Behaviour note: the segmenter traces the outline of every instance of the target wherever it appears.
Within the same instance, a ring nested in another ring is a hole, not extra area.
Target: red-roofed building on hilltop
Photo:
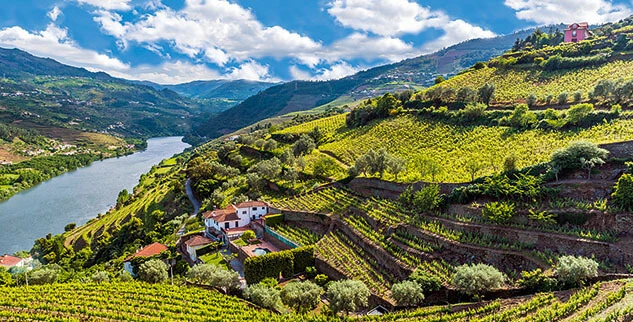
[[[144,247],[135,253],[127,257],[124,262],[124,269],[133,276],[135,276],[133,270],[134,268],[131,262],[132,259],[139,257],[150,257],[158,255],[162,252],[168,250],[167,246],[157,242],[152,244],[151,244]]]
[[[242,235],[244,231],[248,230],[252,221],[259,220],[269,212],[269,204],[262,201],[247,201],[235,205],[231,205],[224,209],[218,209],[202,213],[205,220],[206,231],[207,235],[226,241],[238,238]],[[227,232],[232,232],[228,236]]]
[[[0,266],[9,269],[13,267],[24,267],[28,264],[28,259],[24,259],[6,254],[2,256],[0,256]]]
[[[578,42],[587,39],[592,34],[589,30],[589,25],[586,21],[581,23],[574,23],[570,25],[565,29],[564,42],[568,43],[571,42]]]

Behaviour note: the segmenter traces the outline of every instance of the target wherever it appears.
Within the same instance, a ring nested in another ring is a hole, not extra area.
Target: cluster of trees
[[[351,128],[365,125],[375,119],[384,118],[392,114],[397,113],[404,103],[411,98],[411,92],[406,92],[403,94],[397,94],[398,98],[389,92],[376,99],[369,99],[361,104],[360,106],[349,113],[346,119],[346,125]]]
[[[416,191],[410,186],[400,195],[399,200],[406,206],[420,213],[427,213],[440,208],[444,200],[444,196],[440,192],[439,184],[429,184]]]
[[[564,41],[564,34],[558,28],[554,29],[550,27],[548,32],[545,32],[539,28],[530,35],[523,39],[517,38],[515,42],[512,47],[512,52],[515,52],[528,49],[540,49],[546,46],[556,46],[560,44]]]
[[[382,149],[377,152],[370,150],[355,161],[355,165],[349,168],[348,171],[351,176],[356,176],[361,173],[366,176],[378,174],[382,178],[386,172],[393,174],[396,181],[400,173],[406,170],[406,165],[405,161],[392,155],[385,149]]]
[[[633,80],[627,80],[619,79],[615,81],[606,79],[602,79],[596,84],[592,92],[590,92],[590,98],[595,100],[602,101],[606,104],[630,104],[630,102],[633,98]]]
[[[424,99],[431,102],[434,106],[438,107],[443,104],[458,103],[466,104],[470,103],[477,102],[487,105],[489,105],[494,96],[496,88],[494,84],[490,83],[487,83],[476,89],[467,86],[462,87],[457,90],[451,87],[439,85],[431,88],[424,92]]]
[[[594,167],[604,164],[607,156],[609,152],[607,150],[600,148],[594,143],[586,141],[571,142],[567,147],[556,151],[551,155],[549,163],[550,171],[555,177],[557,181],[560,173],[581,169],[587,170],[587,178],[591,180],[591,172]]]

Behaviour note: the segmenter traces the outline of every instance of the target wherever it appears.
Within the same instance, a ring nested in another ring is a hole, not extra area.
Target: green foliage
[[[441,83],[445,81],[445,78],[442,76],[440,75],[436,77],[434,81],[434,85],[435,83],[436,85]]]
[[[273,227],[284,223],[284,215],[282,214],[270,214],[265,216],[265,222],[267,226]]]
[[[379,174],[381,178],[385,175],[383,174],[388,171],[397,176],[397,174],[403,171],[405,166],[402,160],[393,156],[385,149],[380,149],[377,153],[373,150],[369,150],[366,154],[357,159],[354,166],[356,171],[372,175]]]
[[[340,281],[332,282],[329,286],[326,293],[328,299],[330,303],[330,308],[334,313],[343,312],[347,313],[352,312],[367,306],[370,292],[366,285],[362,281],[348,280],[342,280]]]
[[[496,223],[504,223],[509,221],[514,215],[514,211],[515,207],[514,203],[510,202],[489,202],[484,205],[482,214],[484,218]]]
[[[105,283],[110,281],[110,278],[108,272],[104,271],[97,271],[91,277],[93,282],[99,284],[101,283]]]
[[[321,287],[310,281],[302,282],[293,281],[287,284],[282,290],[280,295],[283,303],[291,307],[299,313],[305,313],[314,309],[320,301],[320,296],[323,291]]]
[[[71,231],[76,228],[76,223],[72,222],[74,223],[70,223],[66,225],[65,224],[64,231],[67,232]]]
[[[293,144],[291,148],[295,157],[296,157],[309,154],[313,150],[317,147],[314,141],[310,136],[306,135],[301,135],[301,136],[298,141],[297,141]]]
[[[245,278],[248,284],[254,284],[259,282],[266,278],[270,278],[279,279],[280,275],[286,278],[291,277],[293,274],[305,271],[306,267],[314,266],[314,246],[307,246],[284,251],[269,253],[262,256],[252,257],[247,258],[244,263],[245,270]]]
[[[312,266],[308,267],[306,267],[305,272],[308,278],[315,278],[317,274],[317,270],[316,267]]]
[[[241,238],[244,242],[248,242],[249,240],[254,239],[257,237],[254,231],[250,230],[246,230],[242,235]]]
[[[443,197],[440,192],[439,184],[431,184],[421,188],[413,194],[412,204],[416,211],[423,213],[427,213],[439,208],[443,201]]]
[[[190,269],[190,270],[187,274],[187,278],[191,280],[195,283],[209,285],[216,288],[224,290],[227,293],[239,289],[241,284],[239,274],[234,271],[230,271],[225,268],[212,264],[199,264]]]
[[[280,291],[274,287],[267,286],[261,283],[257,283],[248,287],[244,291],[244,297],[248,299],[255,304],[268,309],[278,310],[282,307],[281,302]]]
[[[593,104],[587,103],[571,105],[567,112],[567,122],[574,125],[579,123],[591,113],[595,110]]]
[[[416,306],[420,304],[424,301],[424,293],[423,287],[414,281],[405,280],[399,283],[393,284],[391,290],[392,296],[396,302],[399,306]]]
[[[475,264],[469,265],[467,264],[456,267],[452,283],[456,288],[465,293],[471,295],[477,295],[486,290],[498,289],[504,285],[506,278],[502,273],[492,266],[484,264]]]
[[[557,98],[557,101],[559,105],[563,105],[567,103],[569,94],[568,92],[563,92],[559,94]]]
[[[486,105],[489,105],[491,100],[494,98],[496,87],[494,84],[490,83],[486,83],[478,89],[478,100]]]
[[[415,282],[422,287],[423,292],[427,293],[431,293],[440,290],[442,287],[442,282],[440,278],[436,275],[432,274],[421,268],[417,268],[409,277],[409,281],[410,280]]]
[[[521,272],[521,277],[517,282],[519,286],[524,288],[532,292],[547,292],[551,291],[555,289],[557,285],[556,279],[546,276],[540,268],[530,271],[525,271]]]
[[[143,281],[150,283],[160,283],[168,279],[168,265],[159,259],[152,259],[145,262],[138,267],[138,272],[139,278]]]
[[[498,122],[502,125],[507,125],[515,128],[522,129],[527,129],[532,127],[536,123],[537,119],[536,115],[533,112],[529,111],[529,104],[520,104],[515,107],[513,112],[510,116],[501,118]]]
[[[558,262],[555,267],[555,274],[559,280],[559,281],[568,285],[578,285],[584,283],[588,278],[597,276],[599,264],[595,260],[580,256],[576,257],[576,256],[565,255],[559,257]]]
[[[566,148],[555,151],[550,158],[550,164],[560,170],[560,171],[580,169],[585,167],[583,160],[588,160],[596,164],[600,163],[600,161],[604,162],[604,160],[607,156],[609,152],[607,150],[600,148],[595,144],[587,141],[577,141],[569,144]]]
[[[0,267],[0,286],[6,286],[4,287],[12,286],[16,283],[11,273],[4,267]]]
[[[629,173],[625,173],[619,178],[614,187],[614,191],[611,196],[614,204],[623,209],[629,210],[633,210],[633,175]]]
[[[29,275],[29,282],[34,285],[51,284],[55,283],[59,277],[59,273],[57,269],[45,267],[43,268],[32,271]]]
[[[329,279],[327,275],[323,274],[319,274],[315,276],[314,280],[316,284],[322,287],[323,287],[328,283]]]
[[[526,97],[526,102],[527,106],[531,107],[535,105],[537,103],[538,99],[538,98],[533,92]]]

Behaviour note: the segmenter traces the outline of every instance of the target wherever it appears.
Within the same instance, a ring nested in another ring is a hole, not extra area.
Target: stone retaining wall
[[[428,184],[427,182],[417,182],[412,184],[396,183],[383,180],[376,178],[356,178],[346,185],[347,187],[359,194],[366,197],[371,197],[375,196],[387,199],[397,200],[400,194],[407,189],[410,185],[413,185],[416,190]],[[438,183],[441,193],[448,194],[455,188],[468,185],[465,183]]]

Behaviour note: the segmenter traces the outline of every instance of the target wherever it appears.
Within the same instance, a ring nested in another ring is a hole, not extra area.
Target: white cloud
[[[252,80],[275,81],[279,80],[271,77],[268,66],[265,66],[253,61],[249,61],[237,67],[229,68],[230,72],[226,74],[225,78],[236,80],[239,79]]]
[[[438,26],[445,22],[447,17],[441,12],[434,12],[427,8],[422,7],[417,3],[406,0],[336,0],[330,3],[330,8],[327,10],[329,14],[335,17],[338,22],[345,26],[353,29],[366,31],[383,36],[394,36],[404,34],[417,34],[426,28]]]
[[[56,21],[58,18],[62,13],[62,11],[58,8],[60,7],[55,6],[52,10],[47,13],[47,15],[52,21]]]
[[[69,65],[80,67],[84,67],[91,70],[100,70],[107,71],[111,70],[122,71],[129,69],[128,65],[115,58],[79,47],[75,42],[68,38],[66,29],[63,29],[51,23],[45,30],[37,32],[30,32],[17,26],[3,29],[0,29],[0,47],[15,47],[27,51],[32,54],[39,56],[49,57]]]
[[[202,64],[194,64],[182,61],[176,61],[172,62],[167,62],[157,66],[153,65],[144,65],[136,66],[124,72],[112,72],[112,76],[135,80],[149,80],[161,84],[176,84],[189,82],[197,80],[211,80],[225,78],[217,71],[213,70]]]
[[[410,44],[406,43],[400,39],[387,37],[371,37],[363,33],[353,33],[347,37],[337,41],[332,44],[318,53],[318,56],[323,58],[330,63],[342,59],[347,59],[362,58],[369,61],[379,59],[394,62],[411,56],[420,54],[420,50],[415,48]]]
[[[308,71],[304,70],[299,67],[295,65],[290,66],[289,70],[291,75],[294,80],[328,80],[339,79],[348,76],[352,75],[363,69],[363,68],[351,66],[347,62],[341,61],[332,65],[328,68],[324,68],[318,69],[314,75]]]
[[[487,38],[496,37],[495,33],[477,26],[472,25],[462,20],[459,19],[448,22],[443,28],[446,33],[439,38],[423,45],[423,50],[428,53],[433,52],[452,45],[471,39],[482,38]]]
[[[122,22],[120,17],[101,13],[94,19],[100,24],[103,31],[118,38],[126,43],[135,42],[140,44],[164,41],[170,42],[176,50],[193,58],[200,56],[204,57],[210,62],[223,66],[231,61],[246,62],[255,58],[268,57],[282,58],[287,57],[294,57],[301,60],[303,55],[308,54],[322,46],[308,37],[287,30],[279,26],[265,27],[249,11],[236,4],[223,0],[186,0],[185,7],[179,11],[164,7],[153,13],[145,15],[137,22]]]
[[[116,10],[127,11],[132,9],[132,6],[130,4],[131,0],[75,0],[81,4],[85,4],[99,8],[107,10]]]
[[[494,37],[495,33],[459,19],[453,20],[443,12],[420,6],[418,3],[407,0],[335,0],[329,3],[328,13],[344,26],[357,30],[372,33],[381,37],[373,38],[365,34],[355,33],[345,39],[339,41],[332,46],[345,53],[356,52],[362,57],[377,57],[395,61],[417,54],[428,53],[469,39]],[[430,28],[443,30],[444,34],[435,40],[423,45],[422,48],[415,48],[396,37],[405,34],[418,34]]]
[[[516,15],[518,19],[532,21],[541,24],[569,23],[576,22],[601,23],[618,20],[628,17],[632,12],[629,6],[621,4],[614,4],[608,0],[505,0],[504,4],[516,11]]]

